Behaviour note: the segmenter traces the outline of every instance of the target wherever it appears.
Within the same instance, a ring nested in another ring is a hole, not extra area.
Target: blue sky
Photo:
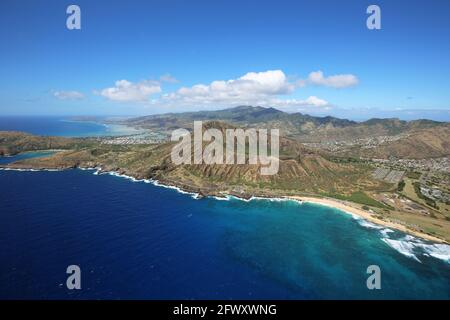
[[[214,0],[204,1],[44,1],[2,0],[0,7],[0,114],[53,115],[128,115],[213,109],[245,104],[254,104],[277,107],[285,111],[363,119],[373,117],[430,118],[450,121],[450,1],[442,0],[422,1],[371,1],[357,0],[335,1]],[[376,3],[381,9],[382,30],[369,30],[366,26],[366,7]],[[67,30],[66,25],[66,9],[71,3],[81,7],[81,30]]]

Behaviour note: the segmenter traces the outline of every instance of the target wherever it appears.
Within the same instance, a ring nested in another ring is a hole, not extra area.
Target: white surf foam
[[[131,176],[125,175],[126,174],[122,174],[115,172],[108,172],[108,174],[113,176],[122,178],[130,180],[133,182],[143,182],[143,179],[137,179]]]
[[[150,179],[137,179],[131,176],[125,175],[126,174],[121,174],[117,172],[111,171],[104,172],[101,168],[95,168],[97,171],[92,174],[96,175],[103,174],[107,174],[113,176],[126,179],[135,182],[150,183],[156,186],[174,190],[182,194],[184,194],[191,195],[193,199],[198,199],[201,197],[198,193],[186,191],[176,186],[167,185],[163,184],[156,180]]]
[[[430,256],[444,261],[450,264],[450,246],[446,244],[430,243],[425,242],[422,240],[411,235],[406,235],[398,239],[391,239],[389,234],[394,233],[394,230],[374,224],[360,217],[356,217],[355,220],[363,227],[371,229],[378,230],[382,236],[381,240],[400,253],[421,263],[420,256]]]
[[[168,185],[163,184],[156,180],[147,180],[149,181],[156,186],[174,190],[182,194],[184,194],[191,195],[193,199],[199,199],[200,197],[200,195],[198,193],[186,191],[176,186]]]
[[[421,262],[417,257],[415,253],[414,252],[414,248],[415,248],[414,244],[408,241],[400,240],[395,240],[386,238],[382,238],[381,240],[400,253],[406,256],[414,259],[419,262]]]
[[[385,229],[384,227],[370,222],[358,216],[353,216],[356,221],[357,221],[359,225],[366,228],[380,230]]]
[[[392,233],[394,232],[394,230],[387,228],[383,228],[385,229],[380,230],[380,233],[386,238],[387,238],[390,236],[387,234]]]
[[[445,244],[421,244],[419,243],[415,246],[422,248],[425,253],[423,254],[427,254],[433,257],[444,261],[450,264],[450,246]]]
[[[226,195],[222,196],[224,197],[220,196],[214,196],[210,197],[216,199],[214,200],[223,201],[228,201],[232,198],[230,196]]]
[[[431,243],[426,243],[423,241],[410,235],[406,235],[406,236],[400,239],[390,239],[387,237],[381,239],[391,247],[407,257],[411,257],[420,262],[419,257],[422,256],[430,256],[443,261],[450,264],[450,245],[445,244]]]

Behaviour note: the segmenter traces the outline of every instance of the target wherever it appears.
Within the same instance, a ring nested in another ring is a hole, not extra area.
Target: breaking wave
[[[137,182],[150,183],[156,186],[175,190],[180,193],[183,194],[192,195],[190,196],[194,199],[199,199],[200,197],[199,193],[185,191],[180,188],[175,186],[167,185],[163,184],[156,180],[150,179],[137,179],[131,176],[112,171],[104,171],[103,172],[101,168],[84,168],[84,170],[96,170],[93,174],[95,175],[106,174],[117,177],[122,178],[129,180],[133,182]]]
[[[381,240],[390,247],[406,257],[411,258],[421,263],[421,259],[424,257],[432,257],[443,261],[450,264],[450,245],[437,243],[433,243],[428,241],[422,240],[411,235],[405,235],[402,233],[380,226],[376,225],[361,218],[357,218],[357,222],[363,227],[376,230],[381,234]]]

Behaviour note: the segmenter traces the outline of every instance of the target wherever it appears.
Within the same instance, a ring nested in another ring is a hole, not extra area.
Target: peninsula
[[[120,122],[145,130],[159,137],[157,141],[122,137],[78,138],[43,137],[17,132],[0,132],[0,155],[13,155],[21,152],[53,149],[62,150],[49,156],[19,160],[2,166],[3,169],[50,169],[97,168],[102,172],[114,172],[140,179],[150,179],[204,196],[216,196],[231,195],[242,198],[261,197],[289,198],[332,206],[384,226],[397,229],[433,241],[450,242],[449,182],[450,124],[425,120],[407,122],[393,119],[371,120],[361,123],[329,117],[320,118],[297,114],[287,114],[272,108],[250,107],[240,107],[226,110],[197,113],[170,114],[128,119]],[[261,164],[189,164],[175,165],[171,160],[171,151],[176,143],[169,140],[169,133],[176,128],[192,129],[192,119],[204,120],[204,128],[215,128],[223,131],[228,128],[248,128],[257,127],[264,123],[266,128],[281,128],[279,159],[279,170],[277,174],[266,176],[260,174]]]

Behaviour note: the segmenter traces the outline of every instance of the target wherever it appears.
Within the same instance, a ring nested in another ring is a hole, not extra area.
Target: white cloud
[[[120,80],[115,82],[115,87],[106,88],[100,91],[99,94],[108,99],[115,101],[128,102],[126,101],[138,102],[142,102],[147,100],[152,95],[161,92],[161,87],[159,82],[150,80],[146,80],[139,82],[135,83],[125,80]]]
[[[315,96],[309,96],[308,98],[304,100],[296,99],[275,99],[271,101],[271,105],[286,109],[298,108],[299,107],[304,107],[329,108],[330,106],[329,102],[325,100],[319,98]]]
[[[75,91],[71,90],[73,91],[54,91],[53,94],[55,97],[61,100],[76,100],[83,99],[84,97],[84,96],[81,92]]]
[[[255,93],[267,95],[282,94],[288,93],[292,92],[294,88],[292,84],[289,83],[286,76],[283,71],[279,70],[269,70],[269,71],[254,73],[256,72],[250,72],[236,80],[229,80],[228,83],[238,90],[250,90]]]
[[[330,104],[326,101],[315,96],[310,96],[305,100],[305,104],[308,105],[319,107],[321,107],[329,105]]]
[[[322,108],[331,106],[328,102],[315,96],[311,96],[304,100],[300,99],[281,99],[280,96],[291,94],[295,89],[296,85],[289,81],[283,71],[279,70],[271,70],[263,72],[250,72],[236,79],[214,81],[209,84],[198,84],[191,87],[183,87],[174,92],[163,95],[161,99],[154,103],[170,107],[172,106],[177,107],[227,107],[239,105],[248,105],[273,106],[286,109],[307,108],[311,107]]]
[[[316,71],[310,73],[306,81],[300,80],[299,84],[304,84],[305,82],[310,83],[316,85],[320,85],[337,88],[344,88],[354,86],[358,84],[359,82],[358,78],[355,75],[349,74],[331,75],[333,76],[324,77],[323,71]]]
[[[179,81],[169,74],[162,75],[157,81],[147,80],[135,83],[124,80],[117,81],[114,87],[104,89],[97,93],[111,100],[118,101],[145,102],[150,106],[161,107],[172,107],[178,109],[198,108],[202,107],[213,108],[229,107],[239,105],[248,105],[271,106],[283,108],[308,108],[312,107],[318,109],[330,108],[331,104],[325,100],[312,95],[305,99],[290,98],[289,95],[308,85],[319,85],[337,88],[342,88],[355,85],[359,82],[356,76],[349,74],[334,75],[325,77],[322,71],[311,72],[307,79],[299,80],[289,79],[282,70],[269,70],[261,72],[249,72],[234,79],[213,81],[208,84],[199,83],[189,87],[182,87],[175,91],[163,93],[161,87],[162,83],[174,83]],[[158,93],[162,93],[151,100],[151,96]]]
[[[191,87],[183,87],[176,91],[163,96],[162,101],[164,103],[200,106],[204,105],[227,106],[241,104],[260,104],[261,102],[268,101],[270,97],[293,92],[295,86],[290,83],[284,73],[280,70],[270,70],[263,72],[250,72],[236,79],[214,81],[209,84],[198,84]]]

